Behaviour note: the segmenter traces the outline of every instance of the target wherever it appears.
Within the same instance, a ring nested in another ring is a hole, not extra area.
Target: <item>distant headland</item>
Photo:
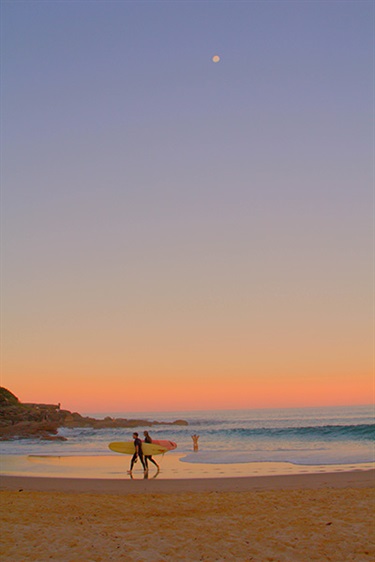
[[[0,387],[0,440],[6,440],[24,438],[38,438],[46,440],[66,440],[65,436],[57,435],[59,427],[75,428],[80,427],[90,427],[96,429],[145,427],[159,425],[172,425],[185,426],[189,423],[184,420],[178,420],[171,422],[163,422],[138,419],[110,418],[98,419],[82,415],[61,408],[60,404],[45,404],[21,403],[15,395],[4,387]]]

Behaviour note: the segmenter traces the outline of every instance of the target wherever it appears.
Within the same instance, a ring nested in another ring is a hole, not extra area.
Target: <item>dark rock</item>
[[[36,438],[65,441],[65,437],[56,435],[59,427],[75,428],[80,427],[90,427],[94,429],[147,427],[155,425],[174,425],[187,426],[188,422],[180,419],[173,422],[163,422],[155,421],[107,417],[103,419],[98,419],[80,415],[79,413],[61,409],[59,404],[41,404],[21,403],[18,398],[5,388],[0,387],[0,440]]]

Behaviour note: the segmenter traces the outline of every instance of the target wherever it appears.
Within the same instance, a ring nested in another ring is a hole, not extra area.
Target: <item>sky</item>
[[[60,403],[65,408],[82,412],[162,411],[368,404],[374,400],[374,24],[374,1],[69,1],[2,1],[1,241],[1,383],[25,402]]]

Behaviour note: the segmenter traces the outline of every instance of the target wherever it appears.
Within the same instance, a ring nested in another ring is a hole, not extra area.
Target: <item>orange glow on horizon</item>
[[[148,411],[152,412],[202,410],[307,407],[369,404],[373,402],[374,392],[373,377],[369,374],[360,376],[352,373],[342,373],[328,377],[322,376],[305,376],[273,374],[253,376],[192,376],[176,377],[163,375],[151,378],[141,374],[127,377],[93,377],[87,376],[69,377],[60,373],[52,379],[46,372],[43,377],[39,371],[39,382],[37,386],[31,376],[20,384],[15,376],[13,385],[9,378],[2,383],[23,402],[60,403],[62,408],[80,412],[127,412]]]

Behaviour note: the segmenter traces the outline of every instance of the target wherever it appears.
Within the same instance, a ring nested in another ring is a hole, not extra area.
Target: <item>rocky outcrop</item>
[[[39,438],[45,440],[54,440],[67,441],[66,437],[58,435],[58,428],[57,424],[45,422],[26,421],[23,421],[12,424],[4,425],[0,425],[0,440],[8,440],[18,438]]]
[[[90,427],[94,429],[147,427],[158,425],[189,425],[185,420],[177,420],[173,422],[163,422],[138,419],[115,418],[107,417],[103,419],[98,419],[90,417],[85,417],[76,412],[72,412],[60,408],[60,404],[41,404],[21,403],[15,395],[5,388],[0,387],[0,440],[7,440],[17,438],[37,438],[52,440],[67,440],[64,437],[57,435],[59,427],[75,428],[80,427]]]

